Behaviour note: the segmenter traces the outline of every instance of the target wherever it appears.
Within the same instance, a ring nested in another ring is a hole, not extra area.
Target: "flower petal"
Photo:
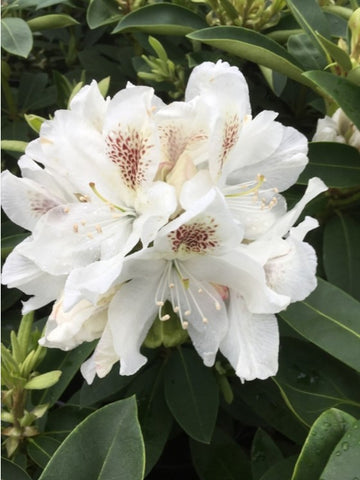
[[[155,275],[150,284],[148,279],[137,278],[123,285],[112,301],[109,308],[109,323],[114,345],[114,349],[120,360],[120,375],[132,375],[144,365],[147,360],[145,356],[140,353],[140,348],[153,322],[158,308],[155,303],[155,292],[157,287],[158,279]],[[141,301],[138,300],[141,295]]]
[[[246,307],[244,300],[240,294],[231,290],[230,293],[230,300],[228,312],[229,320],[229,327],[226,336],[221,343],[220,350],[229,361],[235,370],[236,374],[243,382],[244,380],[265,379],[276,374],[278,367],[279,333],[275,315],[261,315],[251,314]]]

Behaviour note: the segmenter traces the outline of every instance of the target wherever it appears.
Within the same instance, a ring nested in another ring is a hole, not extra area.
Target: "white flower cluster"
[[[276,112],[264,111],[252,119],[247,82],[238,69],[220,61],[215,64],[207,62],[195,68],[189,78],[184,101],[165,105],[150,88],[130,85],[110,99],[103,100],[96,82],[81,89],[72,101],[70,110],[57,110],[53,119],[43,123],[39,138],[31,142],[19,162],[22,178],[3,172],[3,208],[12,221],[31,231],[31,235],[14,249],[7,259],[3,271],[3,282],[32,296],[24,305],[24,313],[56,300],[40,344],[68,350],[86,341],[99,340],[92,357],[83,364],[82,373],[90,384],[96,375],[103,378],[120,359],[120,375],[132,375],[147,361],[139,350],[155,319],[169,320],[165,303],[170,302],[182,328],[186,329],[194,346],[206,365],[213,366],[218,350],[226,357],[242,380],[264,379],[277,372],[279,335],[275,315],[293,302],[304,299],[316,286],[316,257],[313,248],[302,240],[307,232],[317,226],[317,221],[309,217],[293,228],[306,204],[326,188],[321,180],[312,178],[303,197],[289,212],[281,192],[294,184],[308,161],[306,138],[296,130],[276,122]]]
[[[360,151],[360,132],[340,108],[338,108],[331,117],[327,116],[318,120],[316,131],[312,140],[315,142],[334,142],[347,144],[355,148]]]

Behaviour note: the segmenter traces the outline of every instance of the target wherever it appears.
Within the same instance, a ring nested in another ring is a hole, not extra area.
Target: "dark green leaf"
[[[282,460],[271,467],[259,480],[290,480],[295,462],[296,462],[296,456],[292,456]]]
[[[331,97],[338,105],[355,125],[360,129],[360,111],[359,107],[360,87],[354,84],[345,78],[322,71],[310,71],[305,73],[302,75],[309,79],[323,91],[327,95]]]
[[[103,401],[124,389],[133,379],[133,376],[119,376],[119,364],[116,363],[109,374],[103,378],[96,377],[91,385],[88,385],[85,381],[83,384],[80,391],[80,406],[91,406]]]
[[[360,264],[360,223],[348,216],[344,215],[340,212],[336,212],[336,215],[326,223],[324,231],[323,258],[324,266],[327,278],[329,281],[347,292],[360,301],[360,284],[359,280]]]
[[[60,446],[44,470],[39,480],[59,480],[59,473],[62,478],[72,478],[78,480],[113,480],[117,479],[128,480],[142,480],[144,472],[144,447],[137,415],[135,398],[131,397],[105,406],[92,414],[76,427]]]
[[[209,443],[211,439],[217,416],[219,400],[218,385],[210,369],[204,366],[201,359],[196,352],[190,349],[179,347],[171,356],[166,367],[165,374],[165,397],[170,410],[181,427],[193,438],[201,442]]]
[[[16,464],[5,458],[1,458],[1,479],[4,480],[31,480],[31,478],[21,467]]]
[[[75,427],[95,410],[92,408],[82,408],[78,406],[70,405],[65,405],[61,407],[51,410],[48,414],[45,427],[46,434],[57,440],[62,441],[68,436]]]
[[[348,145],[334,142],[314,142],[309,144],[309,163],[304,171],[300,176],[298,183],[300,184],[307,185],[309,179],[315,176],[319,177],[325,182],[328,187],[341,188],[346,188],[359,185],[360,171],[360,153],[354,148]]]
[[[279,359],[279,370],[274,380],[278,386],[289,408],[300,420],[310,426],[322,412],[332,407],[338,407],[347,412],[356,416],[360,415],[360,395],[358,387],[360,379],[358,374],[310,343],[291,338],[282,338]]]
[[[27,452],[31,459],[39,466],[44,469],[51,458],[59,446],[60,446],[61,442],[51,437],[44,435],[40,435],[33,438],[29,438],[27,444]]]
[[[319,52],[324,58],[325,63],[326,61],[326,57],[324,48],[315,33],[318,32],[326,38],[330,38],[330,34],[329,25],[326,18],[317,1],[315,0],[287,0],[287,3],[293,15],[299,24],[307,34]]]
[[[206,22],[200,17],[192,11],[181,6],[164,2],[164,3],[148,5],[132,12],[122,18],[113,31],[115,33],[130,31],[140,31],[155,34],[178,35],[184,35],[195,30],[203,28],[207,26]]]
[[[18,234],[3,238],[1,242],[1,258],[4,259],[13,249],[13,248],[29,236],[28,232],[23,234]]]
[[[247,479],[251,477],[250,463],[247,457],[238,444],[227,435],[220,430],[216,430],[212,440],[209,445],[190,440],[190,448],[193,461],[197,474],[201,480],[237,480],[242,478]]]
[[[345,434],[336,446],[324,470],[321,475],[321,480],[335,480],[344,479],[356,480],[359,478],[360,466],[359,456],[360,434],[360,420],[356,420]]]
[[[312,84],[306,80],[305,83],[302,73],[302,69],[296,60],[286,50],[273,40],[257,32],[245,28],[230,26],[220,26],[218,27],[212,27],[200,30],[187,35],[191,40],[195,40],[225,51],[245,59],[272,69],[308,86]]]
[[[355,421],[355,418],[345,412],[337,409],[331,409],[322,413],[318,419],[313,424],[296,463],[293,474],[292,480],[309,480],[309,478],[319,478],[335,446]]]
[[[18,94],[18,106],[20,111],[24,113],[25,112],[31,111],[46,107],[54,102],[56,98],[54,88],[52,87],[47,87],[48,79],[48,75],[44,73],[35,73],[24,72],[21,76]]]
[[[27,23],[23,19],[8,17],[1,20],[1,45],[3,49],[12,54],[26,58],[29,54],[32,48],[33,43],[33,39],[31,31]]]
[[[86,15],[87,23],[92,30],[101,26],[116,22],[121,18],[121,15],[118,4],[113,0],[90,0]]]
[[[286,311],[281,312],[280,316],[293,328],[305,337],[318,346],[354,369],[360,371],[360,357],[358,354],[360,346],[360,303],[344,292],[333,285],[319,278],[316,290],[306,299],[302,302],[298,302],[289,306]]]
[[[66,352],[56,349],[48,349],[45,358],[39,368],[48,370],[61,370],[62,374],[59,381],[52,387],[42,392],[41,396],[38,403],[50,403],[51,406],[58,400],[75,375],[78,374],[81,365],[91,353],[93,350],[95,345],[93,341],[92,343],[85,343],[73,350]]]
[[[38,31],[55,29],[59,28],[63,28],[79,24],[79,22],[69,15],[65,14],[50,14],[47,15],[36,17],[27,21],[28,25],[32,31]]]
[[[246,382],[243,386],[239,381],[233,385],[233,389],[235,397],[235,401],[239,397],[269,426],[274,428],[290,439],[299,444],[302,444],[307,434],[308,428],[299,419],[294,416],[285,403],[276,385],[270,380],[263,381],[261,380],[254,380],[256,381]]]
[[[253,480],[259,480],[261,477],[269,468],[283,459],[283,455],[278,447],[269,435],[263,430],[259,428],[256,433],[254,437],[251,449],[251,467]]]
[[[304,70],[322,69],[326,66],[326,62],[323,55],[321,55],[307,34],[301,33],[299,34],[291,35],[288,40],[287,47],[289,52],[302,66]]]

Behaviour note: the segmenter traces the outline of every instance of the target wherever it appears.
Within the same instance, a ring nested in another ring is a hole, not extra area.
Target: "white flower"
[[[313,142],[335,142],[348,144],[354,147],[360,151],[360,133],[356,126],[353,124],[339,107],[332,116],[326,116],[322,119],[319,119],[317,124],[316,131],[313,138]]]
[[[13,255],[21,255],[45,273],[54,276],[67,275],[64,304],[70,309],[84,297],[96,302],[98,296],[106,292],[120,272],[124,256],[141,240],[144,246],[153,240],[158,229],[167,222],[176,207],[175,189],[164,182],[154,180],[160,163],[159,139],[153,113],[160,101],[153,94],[153,90],[145,87],[130,87],[120,92],[111,100],[104,101],[94,81],[90,86],[84,87],[73,99],[70,110],[57,111],[53,119],[45,122],[42,126],[39,139],[30,143],[21,162],[23,178],[18,178],[5,171],[3,175],[3,207],[10,219],[33,232],[31,237],[17,247]],[[7,268],[5,268],[4,282],[8,283]],[[33,160],[42,164],[43,168],[36,164]]]
[[[245,306],[252,313],[275,313],[286,307],[288,303],[287,298],[272,291],[266,284],[265,272],[261,266],[247,255],[236,249],[242,238],[241,228],[235,223],[221,195],[214,189],[181,215],[159,231],[152,247],[126,257],[119,279],[123,284],[109,305],[109,322],[112,339],[112,349],[120,360],[120,373],[124,375],[133,374],[146,362],[146,358],[140,353],[140,347],[156,315],[163,321],[169,320],[169,315],[163,313],[163,307],[166,301],[170,302],[183,328],[187,329],[194,346],[207,366],[213,365],[217,351],[228,330],[228,318],[227,307],[217,285],[218,284],[241,294]],[[98,361],[103,366],[102,357],[96,348],[93,360],[88,362],[82,370],[90,382],[97,370],[95,365]],[[137,300],[141,293],[141,303]],[[109,342],[109,331],[106,334]]]

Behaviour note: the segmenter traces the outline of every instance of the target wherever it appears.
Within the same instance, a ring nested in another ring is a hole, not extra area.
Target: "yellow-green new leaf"
[[[79,22],[69,15],[65,14],[51,14],[47,15],[36,17],[27,21],[28,25],[32,31],[39,31],[63,28],[70,26],[77,25]]]
[[[62,373],[60,370],[55,370],[41,375],[39,375],[33,378],[26,383],[24,388],[26,389],[33,390],[40,390],[48,388],[52,386],[57,383]]]

